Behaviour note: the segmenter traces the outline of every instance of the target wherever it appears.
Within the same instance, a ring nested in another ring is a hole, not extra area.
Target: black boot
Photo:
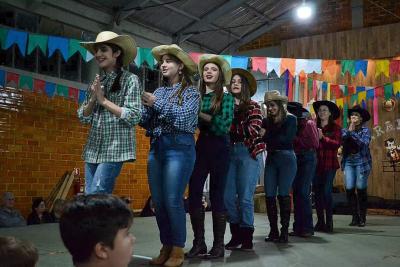
[[[355,189],[354,188],[352,189],[347,189],[346,192],[347,196],[348,204],[351,210],[352,214],[352,220],[349,226],[358,226],[359,224],[359,219],[358,204],[357,197],[355,193]]]
[[[239,224],[234,224],[230,223],[230,228],[231,234],[232,236],[230,241],[225,245],[225,249],[230,250],[236,249],[237,248],[242,244],[242,240],[241,235]]]
[[[357,189],[357,193],[359,204],[360,216],[359,227],[364,227],[366,224],[366,218],[368,199],[367,192],[367,188],[363,189]]]
[[[316,185],[314,186],[315,200],[315,207],[317,215],[317,222],[315,226],[314,227],[314,231],[321,232],[325,230],[326,226],[325,222],[324,209],[323,193],[322,190],[323,189],[320,185]]]
[[[207,248],[205,242],[204,234],[205,232],[204,227],[205,213],[203,209],[200,209],[190,213],[190,218],[194,235],[193,246],[190,250],[189,252],[185,253],[185,257],[189,258],[193,258],[203,254],[207,254]]]
[[[214,239],[213,246],[211,249],[203,258],[208,259],[213,259],[217,258],[224,257],[225,248],[224,245],[224,236],[226,228],[226,214],[223,212],[214,212],[212,213],[213,223],[213,229]]]
[[[266,202],[267,214],[270,226],[270,231],[269,235],[265,238],[265,242],[277,242],[279,238],[279,233],[277,223],[278,220],[277,215],[277,209],[276,198],[274,197],[266,197]]]
[[[287,243],[288,241],[288,229],[290,220],[291,204],[290,196],[278,196],[279,204],[280,208],[281,226],[281,232],[279,238],[279,242],[282,243]]]
[[[240,228],[241,236],[243,241],[240,249],[244,251],[253,251],[253,238],[254,228],[247,227],[245,228]]]

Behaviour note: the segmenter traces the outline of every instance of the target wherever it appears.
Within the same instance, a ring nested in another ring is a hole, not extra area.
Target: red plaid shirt
[[[265,150],[265,144],[262,139],[259,133],[261,128],[262,122],[262,115],[260,107],[255,101],[251,101],[249,105],[248,109],[245,115],[241,116],[235,107],[234,119],[230,129],[230,136],[233,141],[243,141],[252,157],[256,158],[257,154]]]
[[[324,136],[321,140],[320,138],[319,146],[317,152],[317,174],[321,174],[327,171],[332,170],[336,170],[340,168],[337,155],[338,148],[339,148],[341,144],[341,127],[335,123],[322,127],[322,131]]]

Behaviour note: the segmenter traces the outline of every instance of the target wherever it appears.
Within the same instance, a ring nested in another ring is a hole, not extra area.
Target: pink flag
[[[253,71],[257,71],[258,70],[264,74],[267,72],[267,58],[265,57],[252,57],[252,69]]]
[[[199,58],[202,54],[203,53],[194,52],[190,52],[189,55],[196,64],[200,63],[199,62]]]
[[[378,113],[379,115],[378,104],[378,98],[379,97],[375,96],[373,102],[373,122],[374,126],[377,126],[379,123],[379,117]]]

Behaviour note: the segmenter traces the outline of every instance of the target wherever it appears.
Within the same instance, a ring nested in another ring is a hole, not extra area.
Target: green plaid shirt
[[[229,133],[231,124],[233,119],[234,109],[234,98],[230,93],[224,92],[224,94],[220,109],[216,114],[212,114],[210,109],[212,103],[212,99],[215,94],[214,92],[210,92],[212,93],[205,94],[202,99],[202,104],[201,111],[207,114],[212,115],[212,119],[210,125],[202,120],[199,125],[200,130],[208,130],[214,133],[215,135],[220,136],[225,135]]]
[[[136,159],[136,138],[134,126],[140,121],[141,113],[141,97],[142,91],[138,77],[130,72],[123,71],[120,80],[121,89],[116,92],[110,92],[113,82],[117,75],[115,72],[108,73],[100,77],[101,83],[104,87],[105,98],[122,108],[122,113],[120,119],[115,115],[100,105],[96,104],[92,113],[86,117],[83,114],[83,109],[90,99],[90,94],[88,89],[87,91],[86,98],[77,111],[79,119],[83,123],[91,124],[87,142],[84,149],[82,158],[89,163],[117,162],[132,161]]]

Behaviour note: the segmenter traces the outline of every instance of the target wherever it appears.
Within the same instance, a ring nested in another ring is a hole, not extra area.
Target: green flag
[[[69,92],[68,87],[63,85],[57,84],[56,91],[56,95],[61,96],[63,96],[67,98],[69,97]]]
[[[385,100],[387,100],[391,98],[393,94],[393,84],[392,83],[384,85],[384,94]]]
[[[347,119],[348,121],[348,104],[346,103],[344,103],[343,112],[343,128],[347,128],[348,124]]]
[[[21,75],[20,74],[19,87],[19,88],[23,88],[21,89],[28,88],[29,90],[33,90],[33,78],[29,76]]]
[[[343,76],[346,72],[347,71],[352,75],[350,76],[355,76],[355,61],[353,60],[341,60],[341,72]]]
[[[47,46],[48,36],[41,35],[37,34],[29,34],[28,48],[27,53],[28,55],[32,53],[33,50],[37,47],[39,47],[42,52],[46,55]]]
[[[4,49],[5,45],[8,32],[8,30],[4,28],[0,28],[0,48]]]
[[[148,64],[149,68],[153,70],[154,68],[154,57],[152,56],[151,49],[149,48],[143,48],[139,47],[137,50],[137,52],[138,52],[135,60],[135,64],[138,66],[140,66],[145,62]]]
[[[79,52],[84,60],[85,58],[86,60],[86,49],[80,45],[80,41],[75,39],[70,39],[69,42],[69,58],[77,52]]]

